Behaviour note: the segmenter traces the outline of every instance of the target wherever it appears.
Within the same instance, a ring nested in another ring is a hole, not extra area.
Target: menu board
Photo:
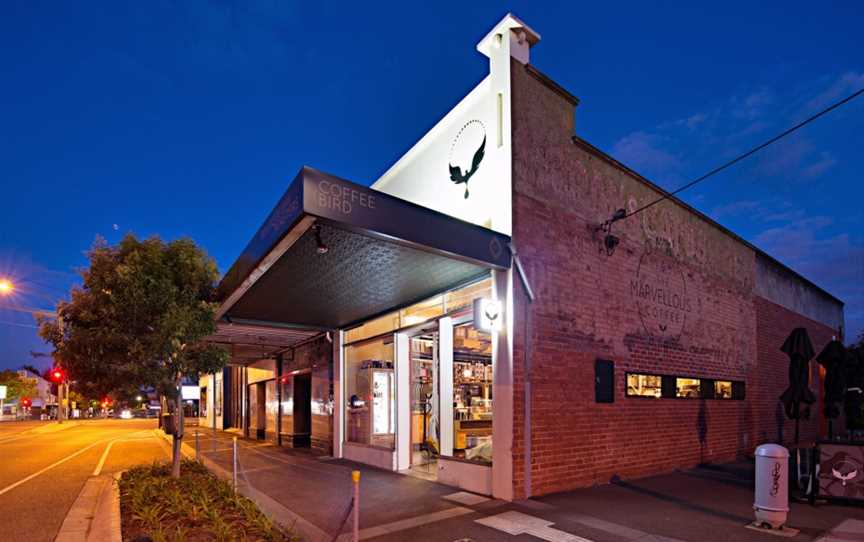
[[[372,397],[373,406],[372,410],[373,416],[373,434],[388,434],[394,432],[394,423],[392,409],[393,396],[392,391],[392,373],[388,371],[373,371],[373,377],[372,381],[373,389]]]

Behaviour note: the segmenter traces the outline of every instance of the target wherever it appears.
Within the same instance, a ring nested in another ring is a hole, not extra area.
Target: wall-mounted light
[[[603,240],[603,247],[605,250],[607,256],[611,256],[620,243],[620,239],[612,233],[612,225],[618,221],[627,218],[627,214],[625,209],[621,208],[616,211],[610,219],[602,223],[596,230],[604,233]]]
[[[315,225],[314,228],[315,239],[317,247],[316,249],[317,253],[322,255],[328,253],[329,248],[323,241],[321,235],[321,230],[319,225]]]

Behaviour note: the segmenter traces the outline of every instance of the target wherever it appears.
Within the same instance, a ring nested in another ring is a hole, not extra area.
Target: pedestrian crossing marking
[[[475,520],[475,522],[491,528],[505,532],[514,536],[526,534],[551,542],[594,542],[588,539],[557,529],[552,528],[553,522],[516,511],[510,511]]]

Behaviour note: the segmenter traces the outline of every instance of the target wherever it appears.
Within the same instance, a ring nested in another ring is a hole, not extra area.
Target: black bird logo
[[[472,161],[471,169],[463,174],[460,167],[448,163],[451,181],[456,184],[465,184],[465,189],[464,198],[467,199],[469,197],[468,182],[471,177],[475,174],[484,157],[485,153],[486,137],[484,136],[481,145],[474,153]]]

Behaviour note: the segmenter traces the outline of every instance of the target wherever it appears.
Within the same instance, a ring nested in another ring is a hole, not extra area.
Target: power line
[[[14,322],[8,321],[4,321],[0,320],[0,325],[5,325],[21,327],[36,329],[38,329],[38,326],[30,324],[25,324]]]
[[[631,212],[627,213],[622,216],[618,213],[611,219],[607,223],[628,218],[655,205],[712,176],[745,159],[759,151],[780,140],[801,128],[839,107],[851,101],[864,93],[864,87],[850,95],[802,121],[772,138],[731,160],[671,192],[665,194],[659,198]]]
[[[48,317],[56,317],[56,312],[50,309],[43,309],[24,307],[12,306],[4,305],[0,305],[0,311],[6,310],[13,311],[29,313],[35,316],[42,315]]]

